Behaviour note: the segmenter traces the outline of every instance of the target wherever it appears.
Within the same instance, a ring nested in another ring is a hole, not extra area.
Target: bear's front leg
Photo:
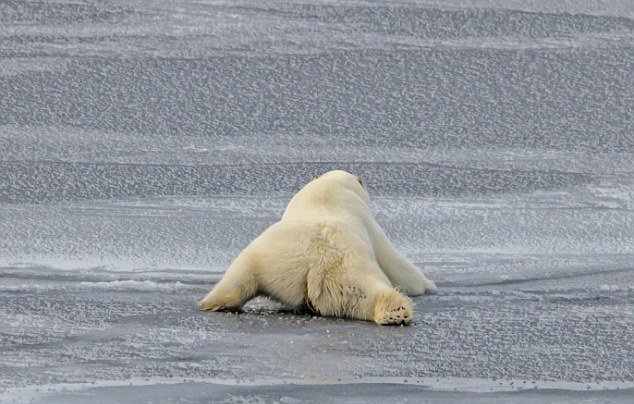
[[[218,289],[214,288],[207,296],[199,301],[197,305],[201,310],[214,311],[230,311],[237,312],[242,311],[243,303],[243,299],[239,290],[235,289],[231,290],[222,290],[223,288]]]
[[[198,307],[203,310],[214,311],[241,311],[244,304],[257,295],[258,285],[253,275],[249,270],[243,259],[237,259],[230,267],[222,279],[203,299],[198,302]]]

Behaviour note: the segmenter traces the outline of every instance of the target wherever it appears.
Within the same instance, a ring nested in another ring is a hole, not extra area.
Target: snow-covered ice
[[[634,3],[628,0],[575,2],[478,0],[424,1],[131,1],[2,1],[0,9],[0,401],[68,402],[193,401],[257,402],[512,401],[574,401],[629,402],[634,392],[634,112]],[[220,277],[231,259],[253,238],[278,219],[292,194],[316,175],[336,167],[363,175],[373,198],[373,212],[396,245],[438,283],[439,294],[416,298],[416,319],[412,327],[379,327],[369,323],[292,314],[266,299],[252,302],[244,314],[197,312],[194,304]]]

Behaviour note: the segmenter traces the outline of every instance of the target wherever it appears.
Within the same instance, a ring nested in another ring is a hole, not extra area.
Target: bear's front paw
[[[241,306],[233,305],[212,300],[212,299],[207,298],[201,300],[197,303],[197,307],[202,310],[211,311],[220,311],[241,312]]]
[[[428,280],[427,279],[424,283],[424,289],[425,289],[424,293],[427,294],[433,294],[437,293],[437,288],[434,281]]]
[[[201,300],[197,303],[197,307],[201,310],[212,311],[217,311],[221,308],[220,305],[207,301],[203,300]]]
[[[382,293],[377,296],[375,305],[374,320],[377,324],[386,325],[408,325],[411,323],[413,316],[412,300],[393,289]]]
[[[221,304],[212,302],[200,300],[197,305],[200,310],[213,311],[229,311],[237,313],[242,313],[242,307],[230,306],[225,306]]]

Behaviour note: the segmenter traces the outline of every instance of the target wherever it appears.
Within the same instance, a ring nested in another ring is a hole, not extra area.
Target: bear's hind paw
[[[386,325],[408,325],[412,322],[413,315],[412,300],[393,289],[378,295],[376,299],[374,314],[374,320],[377,324]]]

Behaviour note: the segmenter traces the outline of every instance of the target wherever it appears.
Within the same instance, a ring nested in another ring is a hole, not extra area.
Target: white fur
[[[410,324],[412,317],[412,302],[405,294],[413,296],[436,291],[435,283],[426,278],[421,271],[396,251],[371,213],[369,196],[360,178],[344,171],[335,170],[318,177],[309,183],[292,198],[280,221],[272,225],[244,249],[228,268],[223,278],[199,303],[199,307],[206,310],[240,310],[247,301],[258,295],[266,295],[295,310],[309,309],[321,315],[343,317],[374,321],[380,324]]]

